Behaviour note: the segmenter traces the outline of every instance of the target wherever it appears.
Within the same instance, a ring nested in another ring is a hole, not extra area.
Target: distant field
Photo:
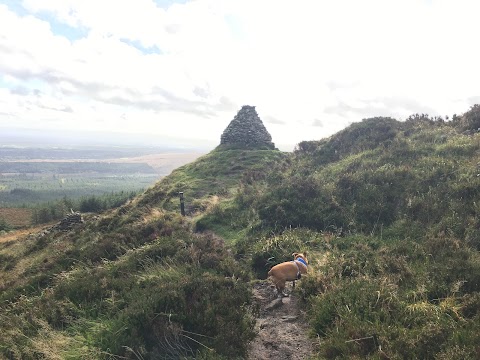
[[[169,174],[173,170],[183,165],[194,161],[199,157],[203,155],[203,153],[162,153],[158,154],[149,154],[135,157],[123,158],[111,159],[107,161],[114,163],[115,162],[144,163],[150,166],[160,175],[165,176]]]

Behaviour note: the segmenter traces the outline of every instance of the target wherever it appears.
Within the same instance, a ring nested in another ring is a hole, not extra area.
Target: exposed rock
[[[277,298],[272,301],[267,305],[265,306],[265,310],[268,311],[276,309],[283,305],[282,299],[281,298]]]
[[[221,136],[221,145],[228,145],[240,148],[246,148],[275,149],[275,146],[270,135],[256,111],[254,106],[244,105],[226,128]]]

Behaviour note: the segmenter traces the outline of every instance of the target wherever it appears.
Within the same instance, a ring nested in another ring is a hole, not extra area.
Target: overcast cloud
[[[219,144],[221,134],[243,104],[254,105],[276,144],[287,151],[302,140],[317,140],[333,134],[351,123],[367,117],[386,116],[403,119],[416,112],[442,116],[463,113],[480,100],[480,50],[477,45],[480,2],[459,0],[363,0],[324,1],[320,0],[195,0],[191,1],[143,0],[23,0],[0,0],[0,128],[93,130],[155,135]]]

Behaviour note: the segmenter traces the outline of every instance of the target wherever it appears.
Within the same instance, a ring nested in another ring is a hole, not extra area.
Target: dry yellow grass
[[[14,241],[24,239],[26,236],[31,234],[40,232],[43,228],[47,227],[49,226],[43,225],[41,226],[31,227],[26,229],[16,230],[8,232],[3,235],[0,235],[0,243]]]

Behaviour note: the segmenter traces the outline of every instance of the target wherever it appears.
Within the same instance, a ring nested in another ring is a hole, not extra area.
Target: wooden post
[[[184,194],[183,192],[179,192],[180,200],[180,205],[181,215],[184,216],[185,216],[184,199]]]

